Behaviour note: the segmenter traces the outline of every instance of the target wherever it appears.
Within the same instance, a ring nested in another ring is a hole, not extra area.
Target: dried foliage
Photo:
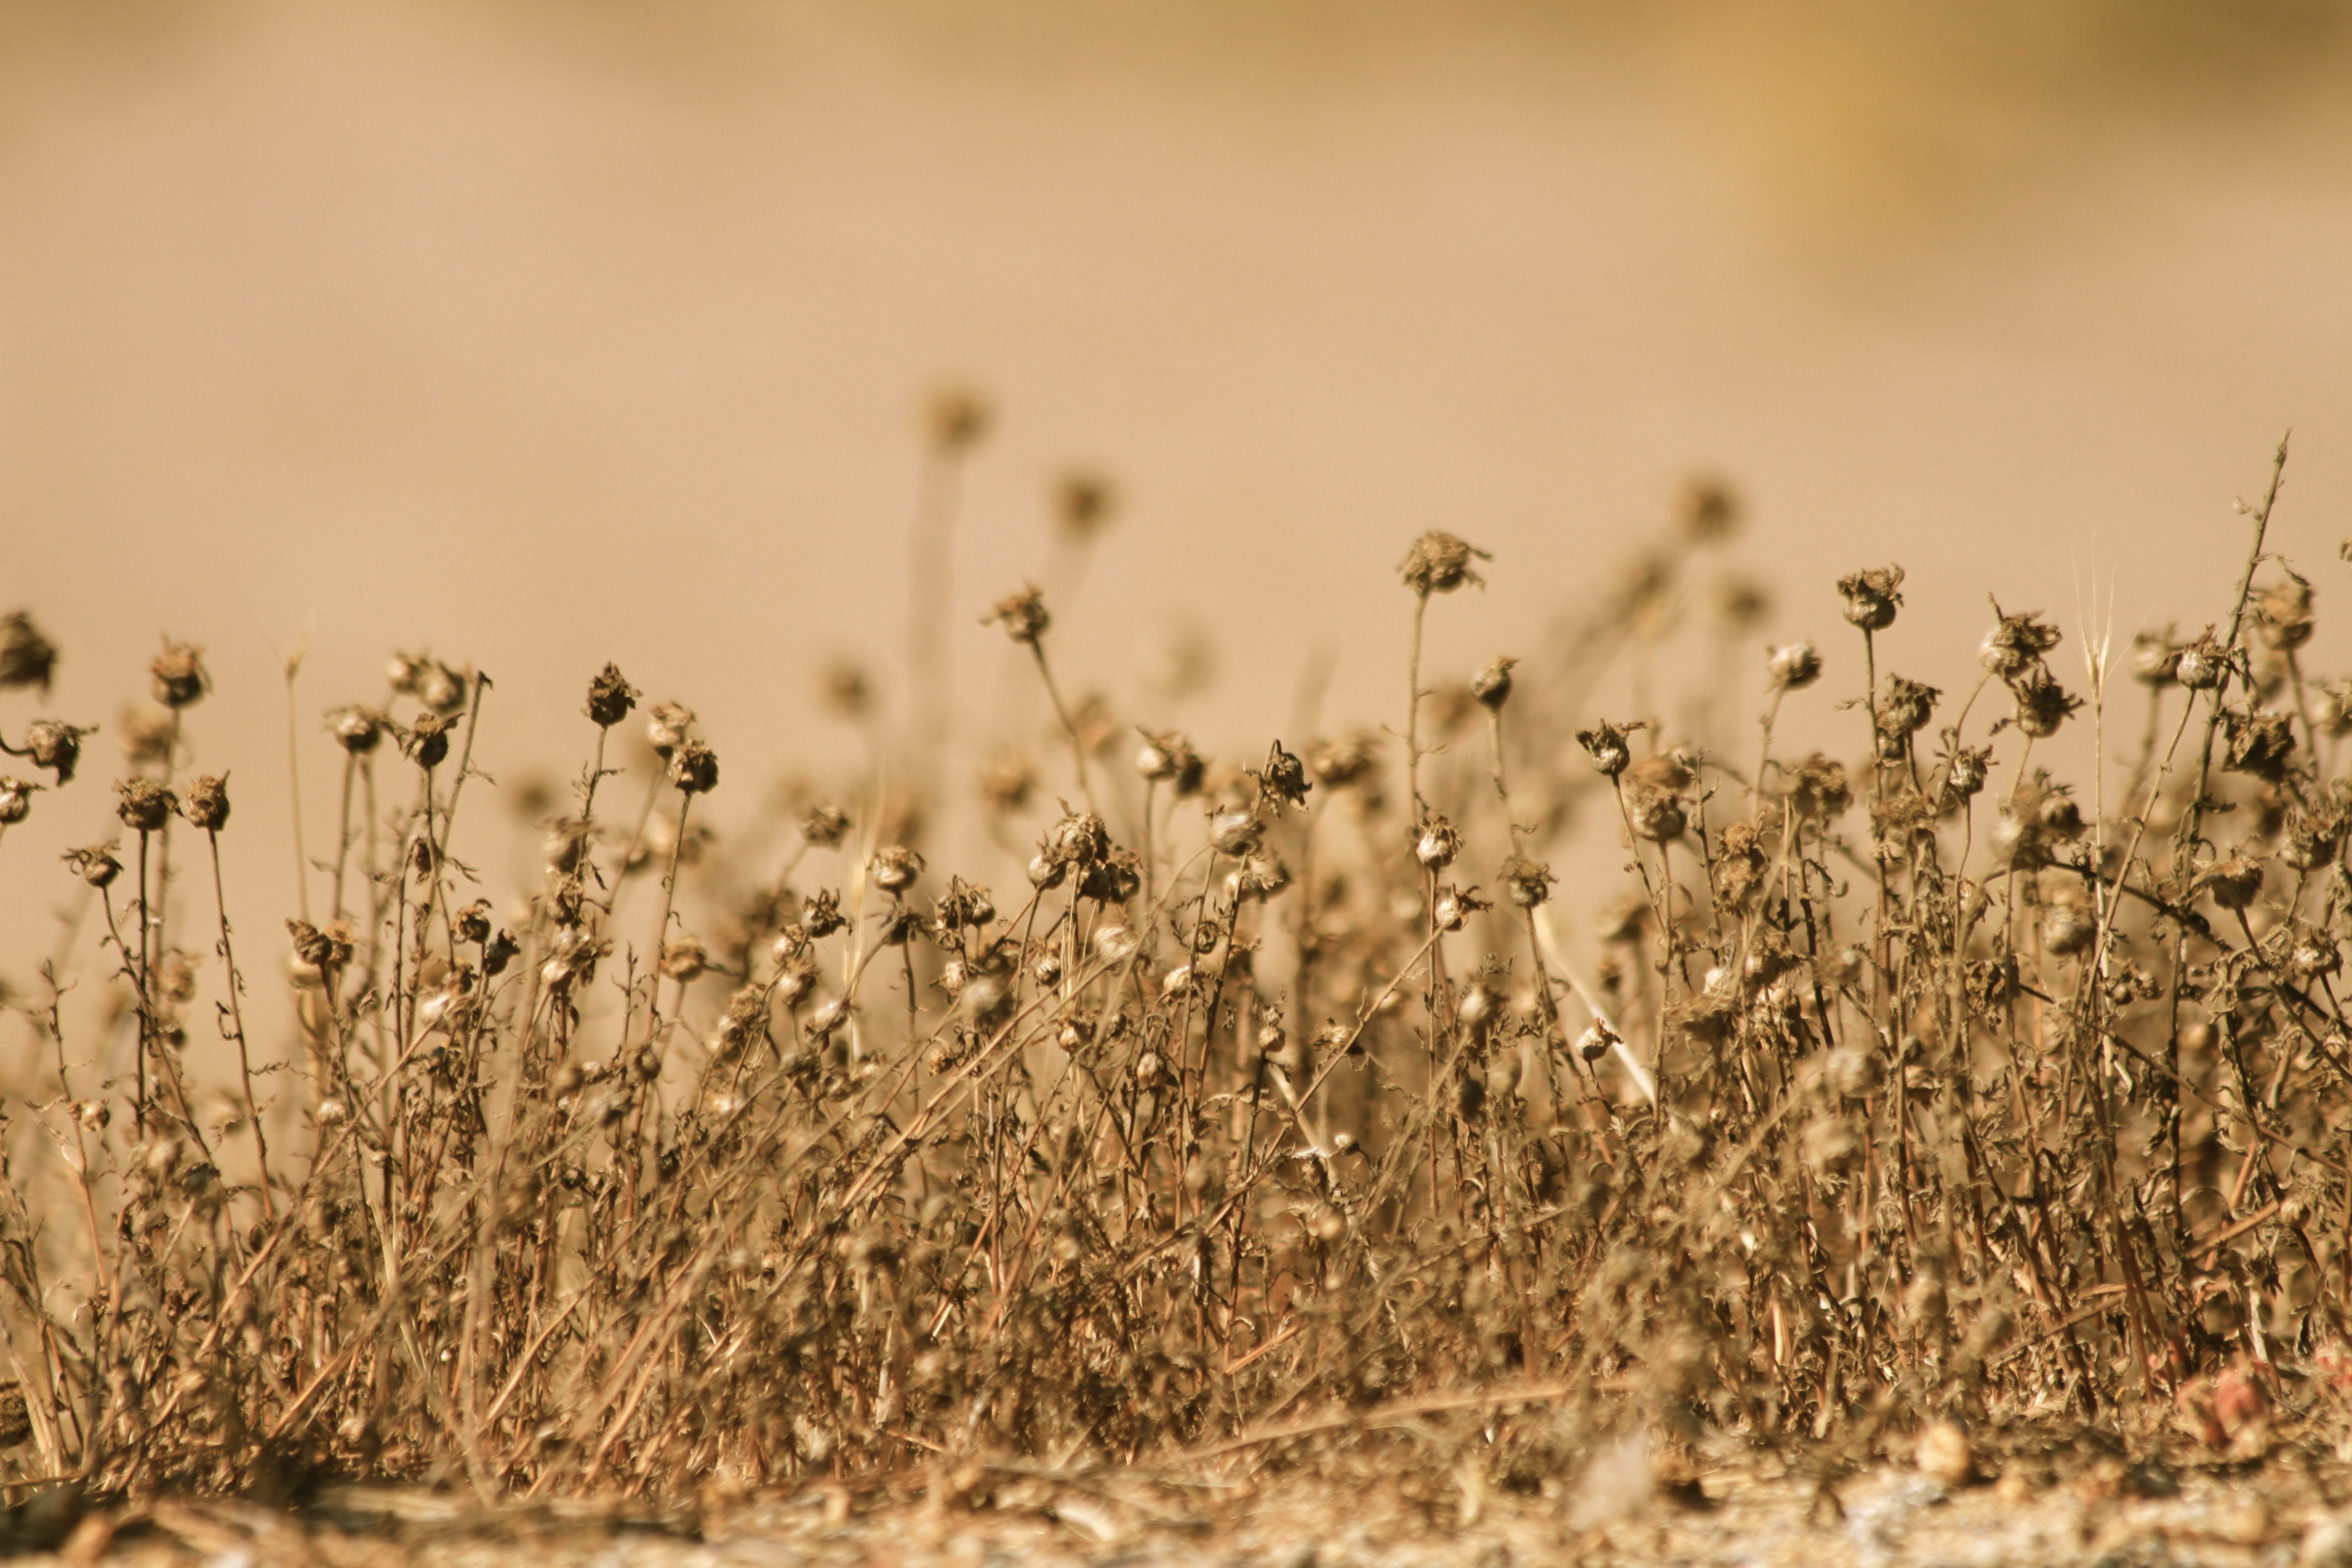
[[[1024,589],[992,615],[1045,679],[1080,806],[990,785],[992,831],[1035,813],[1024,885],[992,889],[927,859],[919,801],[792,802],[793,853],[714,852],[693,814],[723,776],[689,710],[655,706],[636,768],[606,759],[641,694],[609,664],[586,686],[585,767],[546,837],[544,879],[503,920],[451,850],[491,681],[420,655],[395,659],[387,694],[329,715],[343,771],[339,839],[310,881],[323,907],[287,921],[301,1034],[284,1071],[256,1066],[217,884],[230,783],[183,773],[184,723],[212,686],[195,648],[167,643],[154,677],[169,721],[118,790],[121,838],[73,853],[121,1004],[110,1037],[69,1038],[56,977],[26,1004],[55,1079],[26,1098],[0,1194],[0,1316],[19,1384],[16,1475],[80,1476],[100,1491],[240,1488],[320,1473],[462,1478],[490,1492],[688,1494],[917,1470],[971,1502],[1015,1460],[1312,1467],[1357,1444],[1423,1447],[1409,1473],[1533,1488],[1639,1426],[1665,1445],[1861,1451],[1924,1430],[1943,1468],[1967,1473],[1966,1429],[2019,1411],[2175,1416],[2218,1452],[2343,1402],[2352,1212],[2352,1034],[2334,990],[2347,915],[2346,720],[2296,663],[2314,615],[2308,583],[2257,586],[2275,478],[2233,597],[2200,637],[2135,647],[2149,725],[2141,755],[2073,786],[2035,763],[2036,742],[2124,703],[2095,646],[2080,696],[2060,684],[2058,628],[1997,607],[1976,690],[1948,695],[1877,667],[1900,637],[1901,569],[1860,571],[1836,585],[1859,659],[1795,643],[1769,651],[1762,749],[1748,768],[1654,714],[1587,710],[1606,651],[1661,631],[1694,554],[1737,524],[1729,492],[1706,487],[1600,618],[1544,659],[1496,659],[1454,697],[1423,690],[1420,630],[1487,557],[1451,534],[1423,534],[1400,566],[1409,702],[1394,734],[1276,742],[1256,767],[1220,765],[1160,728],[1113,767],[1123,726],[1051,685],[1045,599]],[[1774,754],[1774,718],[1816,681],[1853,693],[1852,759]],[[1560,884],[1542,858],[1581,810],[1622,836],[1631,896]],[[198,1049],[194,963],[170,939],[201,923],[226,974],[215,1048]],[[45,683],[57,654],[23,615],[6,621],[10,688]],[[1561,896],[1605,943],[1597,977],[1577,974],[1551,923]],[[985,416],[941,405],[933,462],[979,440]],[[34,727],[62,789],[81,730]],[[5,873],[26,899],[57,870],[16,863]],[[644,804],[614,809],[611,780],[643,775]],[[7,822],[48,805],[11,779]]]

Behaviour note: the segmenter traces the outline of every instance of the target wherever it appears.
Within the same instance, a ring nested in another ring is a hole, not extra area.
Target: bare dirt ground
[[[459,1494],[367,1488],[331,1488],[293,1512],[239,1502],[158,1501],[72,1520],[36,1500],[15,1510],[20,1549],[47,1531],[54,1561],[274,1568],[533,1563],[673,1568],[772,1563],[840,1564],[845,1568],[1005,1568],[1034,1563],[1113,1568],[1175,1562],[1311,1568],[1553,1563],[1885,1568],[1906,1565],[2154,1564],[2352,1565],[2352,1465],[2332,1453],[2291,1447],[2232,1463],[2176,1464],[2153,1447],[2143,1458],[2077,1444],[2008,1459],[2000,1479],[1951,1489],[1906,1466],[1883,1466],[1830,1481],[1777,1465],[1719,1467],[1675,1484],[1600,1466],[1575,1484],[1525,1493],[1491,1492],[1473,1479],[1402,1476],[1353,1487],[1269,1477],[1238,1487],[1181,1487],[1116,1470],[1047,1474],[1024,1467],[992,1468],[983,1507],[932,1500],[951,1489],[916,1478],[864,1496],[841,1488],[677,1514],[582,1505],[481,1507]]]

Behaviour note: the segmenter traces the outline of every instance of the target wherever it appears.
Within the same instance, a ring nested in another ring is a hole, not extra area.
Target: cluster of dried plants
[[[1998,606],[1974,687],[1950,697],[1906,678],[1900,569],[1863,570],[1838,584],[1849,642],[1772,650],[1760,742],[1712,746],[1656,711],[1585,711],[1603,666],[1645,641],[1735,508],[1706,486],[1601,613],[1538,658],[1429,689],[1421,637],[1485,558],[1443,531],[1412,543],[1391,612],[1404,699],[1384,730],[1274,743],[1235,766],[1065,696],[1043,596],[1016,593],[991,616],[1038,673],[1067,753],[983,781],[998,839],[1035,847],[992,888],[926,862],[924,833],[946,805],[853,785],[798,816],[789,854],[713,842],[698,819],[721,770],[688,710],[652,706],[609,664],[587,685],[576,787],[547,827],[544,878],[501,906],[449,849],[495,694],[472,670],[404,657],[383,694],[329,716],[343,769],[335,836],[286,931],[231,931],[218,897],[220,857],[236,839],[226,782],[181,766],[206,670],[184,646],[155,658],[152,718],[128,725],[117,837],[52,865],[5,862],[12,899],[79,877],[95,912],[16,994],[45,1078],[18,1084],[0,1204],[0,1321],[16,1388],[0,1410],[15,1479],[74,1476],[104,1491],[257,1487],[329,1472],[442,1478],[508,1495],[802,1487],[811,1478],[916,1472],[969,1497],[1003,1463],[1298,1466],[1364,1440],[1420,1446],[1412,1472],[1535,1486],[1629,1423],[1686,1447],[1839,1446],[2039,1409],[2104,1421],[2159,1410],[2221,1450],[2340,1399],[2352,1264],[2352,1031],[2338,999],[2352,780],[2336,768],[2352,703],[2302,668],[2313,592],[2265,547],[2276,479],[2210,627],[2116,649]],[[10,751],[48,784],[0,779],[0,826],[72,787],[85,730],[13,719]],[[1622,846],[1623,881],[1564,888],[1544,861],[1580,823]],[[55,651],[23,615],[0,627],[0,687],[46,689]],[[1776,752],[1784,701],[1817,701],[1853,756]],[[248,1039],[247,992],[291,973],[293,1038]],[[2089,777],[2055,778],[2036,746],[2068,725],[2100,730]],[[97,1034],[68,1028],[68,973],[116,998]],[[940,435],[940,508],[978,414]],[[1077,483],[1065,521],[1091,527],[1108,494]],[[1570,955],[1570,927],[1600,939],[1589,974]]]

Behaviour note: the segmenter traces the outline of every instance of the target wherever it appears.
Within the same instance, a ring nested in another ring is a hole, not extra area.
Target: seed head
[[[2144,629],[2134,635],[2130,653],[2130,665],[2134,678],[2147,686],[2160,688],[2174,683],[2180,650],[2172,638],[2172,628],[2168,626],[2161,631]]]
[[[1040,853],[1058,865],[1091,866],[1108,856],[1112,841],[1102,818],[1091,812],[1068,812],[1050,827],[1040,844]]]
[[[1882,736],[1897,739],[1907,737],[1927,727],[1941,692],[1936,689],[1892,673],[1883,684],[1876,707],[1876,727]]]
[[[2054,904],[2046,910],[2042,924],[2042,942],[2047,951],[2059,956],[2073,956],[2088,948],[2096,933],[2096,922],[2089,913],[2071,904]]]
[[[2082,700],[2070,695],[2043,667],[2035,666],[2011,686],[2017,702],[2016,723],[2024,733],[2036,739],[2053,735],[2066,718],[2082,706]]]
[[[409,689],[423,706],[438,715],[449,716],[459,712],[466,705],[468,690],[468,674],[435,660],[425,660],[416,667]]]
[[[1491,710],[1499,711],[1508,700],[1513,686],[1512,670],[1518,659],[1508,657],[1499,657],[1491,660],[1474,676],[1470,683],[1470,691],[1475,700]]]
[[[1772,688],[1784,691],[1799,690],[1811,685],[1822,672],[1821,658],[1813,644],[1808,640],[1801,640],[1771,650],[1768,661],[1768,670]]]
[[[960,877],[951,877],[949,892],[937,903],[937,917],[942,926],[949,930],[982,928],[995,919],[996,911],[987,889],[966,884]]]
[[[1025,754],[1017,749],[999,750],[982,768],[976,783],[981,800],[992,814],[1009,816],[1026,810],[1038,784],[1036,771]]]
[[[1988,777],[1992,748],[1989,747],[1961,747],[1951,755],[1946,772],[1946,784],[1952,795],[1961,801],[1971,799],[1983,789]]]
[[[1579,731],[1576,737],[1580,744],[1588,752],[1594,768],[1604,776],[1615,779],[1631,764],[1632,757],[1627,741],[1629,734],[1646,726],[1643,721],[1622,726],[1604,721],[1598,721],[1594,729]]]
[[[1634,834],[1651,842],[1664,843],[1679,837],[1686,829],[1688,817],[1679,796],[1661,791],[1643,790],[1629,799]]]
[[[190,706],[201,699],[209,689],[210,682],[201,658],[201,648],[173,642],[167,638],[161,652],[151,662],[153,699],[165,708],[176,710]]]
[[[10,826],[24,820],[29,812],[29,794],[41,790],[44,786],[11,776],[0,776],[0,826]]]
[[[123,868],[112,852],[116,846],[110,842],[105,845],[69,849],[62,858],[69,867],[90,886],[101,889],[110,886]]]
[[[215,833],[226,824],[231,810],[224,774],[199,775],[190,782],[183,808],[184,816],[194,827]]]
[[[0,690],[38,686],[45,696],[50,688],[58,657],[57,647],[36,627],[26,612],[16,611],[0,619]]]
[[[1234,856],[1246,855],[1256,847],[1261,838],[1263,828],[1255,812],[1247,810],[1233,810],[1217,813],[1211,820],[1209,837],[1211,845],[1220,853]]]
[[[1512,904],[1523,909],[1533,909],[1549,900],[1551,886],[1555,880],[1547,865],[1513,856],[1502,862],[1496,875]]]
[[[1262,769],[1247,771],[1257,784],[1261,802],[1276,805],[1303,806],[1313,785],[1308,782],[1306,769],[1299,757],[1285,750],[1277,739],[1272,743],[1266,761]]]
[[[833,889],[819,889],[810,895],[803,907],[800,923],[808,940],[819,940],[845,929],[848,922],[840,909],[838,892]]]
[[[1137,773],[1149,782],[1170,784],[1180,798],[1198,792],[1205,766],[1187,737],[1176,731],[1154,731],[1138,729],[1144,741],[1135,756]]]
[[[36,766],[53,772],[59,785],[70,782],[79,759],[81,737],[93,731],[54,720],[38,720],[29,726],[23,752]]]
[[[627,682],[615,664],[609,662],[591,682],[584,709],[585,715],[601,729],[609,729],[623,721],[633,709],[642,693]]]
[[[1360,733],[1323,742],[1312,750],[1311,764],[1317,781],[1331,788],[1342,788],[1369,780],[1377,771],[1379,757],[1377,744],[1371,738]]]
[[[851,824],[847,816],[830,803],[819,803],[810,807],[802,816],[799,827],[804,841],[816,847],[835,848],[841,844]]]
[[[1055,483],[1054,493],[1054,511],[1057,528],[1063,538],[1079,545],[1089,542],[1109,523],[1118,508],[1118,496],[1116,486],[1105,476],[1088,469],[1076,468],[1065,472]]]
[[[2193,690],[2211,689],[2221,685],[2231,667],[2231,651],[2219,641],[2212,627],[2208,626],[2197,638],[2179,648],[2175,660],[2173,677],[2180,685]]]
[[[684,983],[698,978],[708,966],[708,952],[699,938],[688,933],[664,945],[660,960],[661,973],[668,978]]]
[[[336,710],[330,716],[330,727],[339,742],[351,755],[359,756],[372,753],[379,743],[386,722],[384,715],[372,709],[354,705]]]
[[[2268,647],[2280,651],[2292,651],[2307,644],[2314,631],[2313,590],[2309,582],[2290,571],[2287,581],[2263,591],[2256,605],[2261,634]]]
[[[1432,813],[1423,822],[1414,845],[1414,858],[1426,869],[1438,870],[1451,865],[1459,855],[1463,847],[1463,838],[1458,829],[1442,815]]]
[[[982,395],[970,387],[948,385],[933,393],[924,409],[925,430],[934,448],[943,455],[957,456],[968,451],[984,437],[992,420],[992,410]]]
[[[1271,898],[1287,886],[1290,879],[1286,866],[1278,855],[1268,850],[1246,856],[1240,865],[1226,877],[1225,883],[1229,895],[1236,900],[1262,900]]]
[[[1852,805],[1852,795],[1843,764],[1817,752],[1800,764],[1789,784],[1786,798],[1789,808],[1801,818],[1827,821],[1843,815]]]
[[[1034,647],[1050,627],[1051,618],[1041,592],[1034,585],[1025,585],[1022,591],[1001,599],[982,621],[982,625],[999,624],[1014,643]]]
[[[132,778],[117,782],[119,816],[130,828],[143,833],[159,831],[178,808],[178,801],[173,792],[155,781],[141,778]]]
[[[1106,904],[1122,904],[1133,897],[1142,885],[1140,859],[1130,850],[1115,848],[1104,858],[1084,868],[1079,884],[1079,896]]]
[[[668,781],[684,795],[708,794],[714,789],[719,779],[719,763],[714,751],[702,742],[688,739],[680,742],[674,749],[669,759]]]
[[[1097,930],[1093,939],[1093,945],[1097,957],[1107,964],[1114,966],[1123,963],[1134,956],[1139,946],[1139,940],[1130,929],[1123,925],[1111,925]]]
[[[404,752],[418,767],[430,771],[446,760],[449,748],[448,735],[457,723],[454,718],[429,712],[418,715],[412,726],[398,733]]]
[[[877,852],[869,865],[875,886],[895,897],[901,895],[913,887],[924,868],[924,859],[918,852],[905,846],[890,846]]]
[[[1471,567],[1472,559],[1490,560],[1492,556],[1452,534],[1433,530],[1420,536],[1400,567],[1401,574],[1407,586],[1424,598],[1434,593],[1453,593],[1465,583],[1483,587],[1484,581]]]
[[[286,921],[295,958],[301,963],[322,973],[332,973],[349,963],[354,952],[352,930],[348,921],[333,921],[322,929],[299,918]]]
[[[488,943],[492,932],[491,907],[487,900],[478,899],[457,912],[454,918],[454,929],[458,941],[478,944]]]
[[[1460,930],[1470,915],[1492,908],[1491,902],[1481,898],[1476,888],[1460,889],[1448,885],[1440,888],[1433,903],[1431,911],[1433,922],[1441,929],[1448,931]]]
[[[2197,879],[2197,885],[2210,895],[2214,903],[2221,909],[2235,911],[2245,910],[2259,894],[2264,879],[2262,865],[2239,850],[2206,869]]]
[[[1685,480],[1676,511],[1681,531],[1689,542],[1704,544],[1717,543],[1737,533],[1744,510],[1738,492],[1720,475],[1698,474]]]
[[[695,721],[695,712],[680,704],[664,701],[648,710],[647,742],[658,757],[667,763],[673,752],[686,740],[690,727]]]
[[[2048,652],[2058,645],[2062,635],[2058,629],[2044,623],[2038,610],[2013,615],[2003,613],[1995,600],[1996,625],[1987,635],[1980,648],[1979,662],[1986,670],[2002,680],[2013,683],[2042,662]]]
[[[1861,571],[1840,579],[1836,587],[1844,601],[1844,615],[1850,623],[1865,631],[1880,631],[1892,625],[1903,602],[1900,591],[1905,574],[1898,565]]]
[[[2271,784],[2283,782],[2297,742],[2288,713],[2265,709],[2244,712],[2226,709],[2222,714],[2226,733],[2225,770],[2255,775]]]

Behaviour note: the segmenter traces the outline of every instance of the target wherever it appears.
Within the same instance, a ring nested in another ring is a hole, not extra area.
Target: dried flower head
[[[361,756],[373,752],[380,742],[387,721],[383,714],[370,708],[354,705],[335,710],[329,717],[330,727],[339,744],[352,756]]]
[[[419,767],[430,771],[446,760],[449,749],[449,734],[457,722],[452,717],[428,712],[418,715],[412,725],[397,731],[404,752]]]
[[[1789,780],[1785,797],[1789,809],[1801,820],[1829,821],[1843,814],[1852,805],[1853,798],[1843,764],[1817,752],[1800,764]]]
[[[1451,865],[1463,849],[1463,838],[1459,830],[1444,816],[1433,812],[1424,818],[1415,840],[1413,850],[1416,861],[1427,870],[1438,870]]]
[[[2181,650],[2173,638],[2172,628],[2168,626],[2161,630],[2144,629],[2135,634],[2128,660],[2135,679],[2148,686],[2160,688],[2175,683],[2177,667]]]
[[[37,686],[46,696],[50,688],[58,657],[57,648],[35,626],[27,613],[19,610],[0,618],[0,689],[14,689]]]
[[[40,790],[45,786],[11,776],[0,776],[0,826],[12,826],[24,820],[29,812],[31,794]]]
[[[1102,860],[1110,853],[1112,842],[1103,818],[1091,812],[1068,812],[1049,828],[1040,845],[1040,854],[1059,865],[1088,866]]]
[[[62,857],[70,868],[92,888],[105,889],[114,881],[123,868],[114,854],[115,844],[110,841],[103,845],[69,849]]]
[[[2055,733],[2066,718],[2082,706],[2082,699],[2071,696],[2045,668],[2037,666],[2011,685],[2017,703],[2015,723],[2027,735],[2041,739]]]
[[[635,707],[642,693],[628,683],[615,664],[608,662],[591,682],[584,708],[585,715],[601,729],[609,729],[622,721]]]
[[[1088,469],[1073,468],[1061,475],[1054,486],[1053,502],[1055,523],[1061,536],[1074,543],[1089,543],[1110,521],[1118,508],[1118,488],[1104,475]]]
[[[1500,710],[1507,701],[1512,690],[1512,671],[1518,660],[1509,657],[1499,657],[1491,660],[1472,678],[1469,689],[1474,699],[1491,710]]]
[[[660,972],[668,978],[682,983],[689,983],[701,975],[709,964],[707,949],[699,938],[691,934],[683,934],[664,945],[660,957]]]
[[[2256,607],[2261,634],[2267,646],[2281,652],[2297,649],[2308,643],[2315,626],[2313,611],[2314,592],[2309,582],[2289,569],[2286,581],[2263,590],[2258,597]]]
[[[1715,474],[1696,474],[1685,480],[1675,509],[1680,530],[1686,540],[1694,543],[1717,543],[1737,533],[1744,510],[1740,496],[1726,479]]]
[[[324,973],[331,973],[348,964],[355,952],[350,922],[337,920],[321,928],[299,918],[286,921],[295,958],[303,964]]]
[[[1997,600],[1993,601],[1997,625],[1987,634],[1979,651],[1979,662],[1986,670],[2002,680],[2012,683],[2042,662],[2046,654],[2057,646],[2063,637],[2059,629],[2045,623],[2038,610],[2011,615],[2001,611]]]
[[[1377,773],[1379,758],[1378,742],[1371,737],[1358,733],[1322,742],[1311,749],[1311,765],[1317,781],[1336,790],[1367,781]]]
[[[458,941],[478,944],[487,943],[492,934],[492,910],[488,900],[478,899],[458,910],[453,918],[453,929]]]
[[[2284,780],[2297,743],[2289,713],[2270,710],[2224,710],[2222,716],[2226,734],[2225,770],[2252,774],[2275,784]]]
[[[28,727],[25,746],[13,753],[25,756],[37,767],[52,771],[58,785],[69,782],[79,760],[81,737],[93,731],[54,720],[37,720]],[[13,751],[1,741],[0,751]]]
[[[117,782],[119,816],[131,828],[142,833],[159,831],[178,808],[178,800],[172,791],[157,782],[142,778],[132,778]]]
[[[2218,908],[2238,912],[2249,907],[2259,894],[2265,877],[2260,862],[2246,856],[2242,849],[2207,868],[2197,879],[2197,887],[2210,895]]]
[[[964,454],[984,437],[992,420],[992,409],[982,395],[974,389],[960,385],[947,385],[932,393],[924,408],[925,431],[933,447],[944,455],[954,456]]]
[[[1664,843],[1679,837],[1687,828],[1687,814],[1682,800],[1676,795],[1666,792],[1644,789],[1629,795],[1628,806],[1633,830],[1638,837],[1653,842]]]
[[[1905,574],[1901,567],[1893,565],[1883,568],[1867,569],[1839,579],[1837,590],[1844,601],[1844,616],[1850,623],[1865,631],[1882,630],[1892,625],[1903,602],[1900,588]]]
[[[183,805],[184,814],[194,827],[215,833],[226,824],[231,810],[224,774],[205,774],[190,781]]]
[[[994,815],[1008,816],[1024,811],[1032,801],[1038,784],[1037,772],[1025,752],[1013,747],[996,751],[981,768],[975,784],[983,805]]]
[[[666,763],[677,747],[686,740],[696,717],[693,710],[677,702],[665,702],[655,705],[648,712],[646,741],[656,755]]]
[[[1604,721],[1598,721],[1593,729],[1578,731],[1576,739],[1588,753],[1596,771],[1613,780],[1625,771],[1633,760],[1627,739],[1632,732],[1645,728],[1645,721],[1636,721],[1622,726]]]
[[[924,869],[924,857],[907,846],[889,846],[878,851],[870,863],[870,873],[876,887],[894,897],[900,896],[914,886]]]
[[[1000,624],[1010,638],[1017,644],[1034,647],[1050,627],[1051,618],[1040,590],[1032,584],[1000,600],[982,620],[982,625]]]
[[[1875,721],[1880,735],[1897,739],[1906,738],[1927,727],[1941,692],[1937,689],[1891,673],[1883,683],[1876,705]]]
[[[1551,887],[1556,880],[1547,864],[1538,863],[1513,855],[1502,862],[1496,874],[1511,903],[1521,909],[1533,909],[1549,900]]]
[[[425,660],[415,668],[409,689],[421,705],[436,714],[446,717],[459,712],[466,705],[469,690],[470,672],[457,669],[437,660]]]
[[[1169,784],[1181,798],[1199,791],[1205,765],[1187,737],[1175,731],[1153,731],[1138,728],[1143,742],[1135,757],[1135,766],[1139,774],[1149,782]]]
[[[951,877],[948,893],[938,901],[936,914],[940,926],[950,930],[983,928],[995,918],[996,911],[987,889],[970,885],[959,877]]]
[[[211,683],[201,659],[201,649],[166,638],[162,650],[151,662],[153,698],[165,708],[176,710],[194,704],[208,691]]]
[[[2208,626],[2199,637],[2179,648],[2176,657],[2173,675],[2179,684],[2192,690],[2207,690],[2219,687],[2226,677],[2232,664],[2231,651],[2219,641],[2212,626]]]
[[[1471,567],[1472,559],[1487,560],[1492,556],[1452,534],[1437,530],[1424,532],[1413,545],[1399,569],[1406,585],[1424,598],[1434,593],[1452,593],[1466,583],[1483,587],[1483,580]]]
[[[1261,801],[1278,807],[1285,805],[1303,807],[1312,786],[1307,778],[1305,766],[1297,755],[1288,752],[1277,739],[1271,745],[1267,758],[1262,769],[1249,770],[1249,776],[1256,783]]]
[[[667,776],[671,784],[685,795],[707,794],[714,789],[719,778],[719,764],[714,750],[703,742],[689,739],[679,742],[670,755]]]
[[[1768,661],[1768,674],[1773,689],[1785,691],[1803,689],[1818,679],[1822,672],[1822,661],[1818,650],[1810,640],[1800,640],[1769,651]]]
[[[1439,888],[1431,908],[1431,920],[1440,929],[1450,931],[1460,930],[1471,915],[1492,908],[1491,902],[1480,897],[1477,888],[1462,889],[1446,884]]]

